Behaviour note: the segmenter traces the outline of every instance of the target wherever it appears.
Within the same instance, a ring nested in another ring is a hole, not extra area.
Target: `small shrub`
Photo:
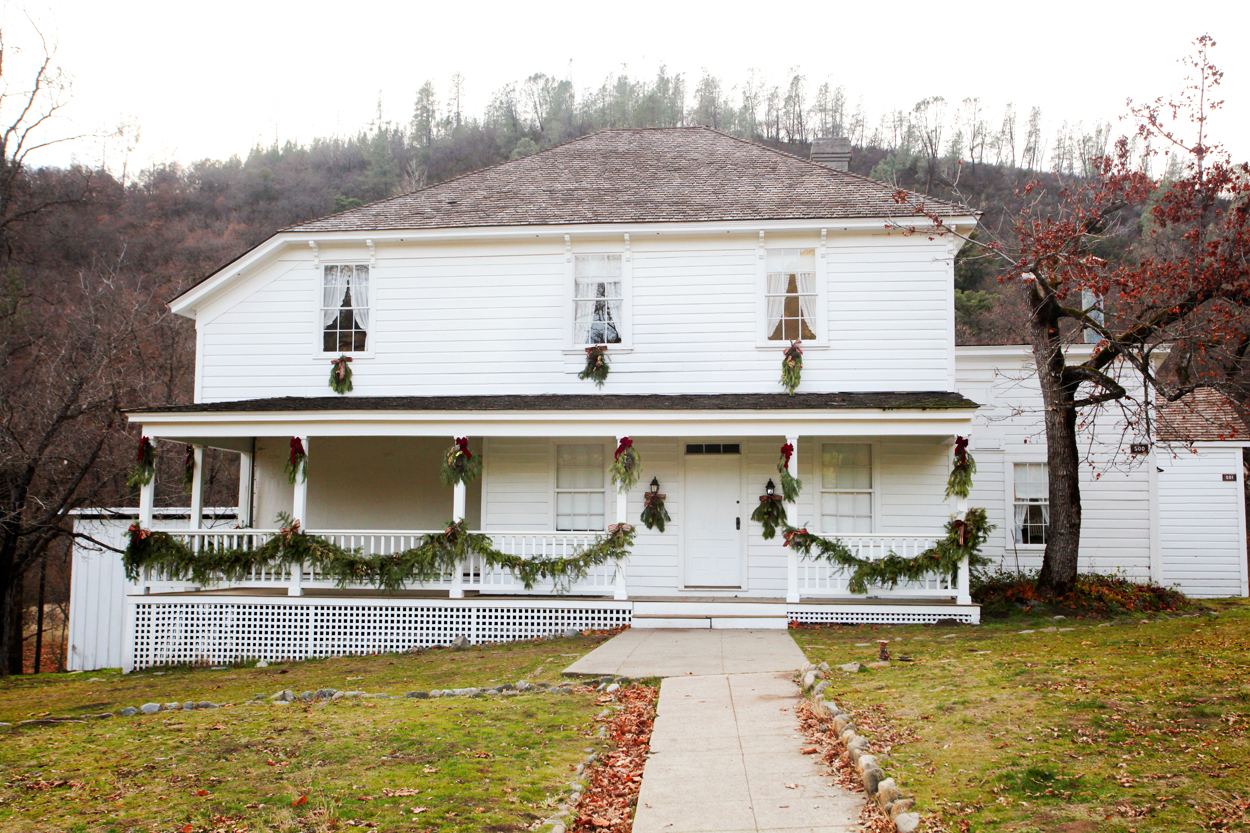
[[[1021,613],[1055,613],[1106,616],[1128,613],[1176,611],[1201,606],[1179,591],[1148,582],[1139,583],[1118,575],[1079,574],[1071,592],[1061,597],[1045,597],[1037,590],[1037,571],[1013,572],[1000,569],[992,572],[974,573],[972,584],[972,599],[982,605],[982,615],[993,618],[1002,618]]]

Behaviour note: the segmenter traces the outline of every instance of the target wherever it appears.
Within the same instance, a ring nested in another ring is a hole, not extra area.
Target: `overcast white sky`
[[[929,2],[636,2],[620,3],[554,2],[286,2],[222,0],[208,3],[79,0],[4,6],[5,78],[11,89],[21,80],[10,58],[12,47],[32,45],[24,15],[30,14],[57,45],[57,61],[73,79],[67,120],[50,126],[50,132],[101,131],[126,120],[139,126],[140,138],[129,165],[244,155],[252,145],[353,132],[373,118],[380,95],[385,117],[406,123],[417,87],[430,78],[445,102],[450,76],[458,71],[467,79],[467,112],[480,114],[494,89],[537,72],[572,78],[579,92],[624,67],[633,75],[651,76],[661,63],[686,75],[690,90],[704,68],[733,85],[754,68],[783,86],[795,66],[807,77],[809,97],[824,79],[842,85],[874,115],[937,94],[951,101],[979,95],[995,121],[1009,100],[1021,111],[1040,104],[1049,124],[1122,116],[1127,96],[1142,100],[1173,93],[1182,77],[1177,61],[1205,31],[1216,37],[1215,63],[1226,71],[1218,136],[1240,160],[1250,156],[1250,2],[1235,0],[1182,4],[1155,2]],[[49,149],[31,161],[54,164],[98,159],[98,148],[80,142]]]

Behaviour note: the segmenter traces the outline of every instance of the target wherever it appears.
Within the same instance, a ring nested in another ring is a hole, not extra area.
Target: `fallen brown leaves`
[[[865,790],[841,741],[833,732],[833,724],[830,719],[817,715],[809,702],[805,700],[798,709],[798,718],[801,729],[812,743],[813,754],[818,754],[829,767],[836,783],[850,791],[860,793]],[[874,802],[866,801],[860,815],[861,830],[865,833],[894,833],[895,828],[892,822],[878,807]],[[858,721],[858,715],[853,715],[857,720],[857,727],[865,729]],[[809,754],[807,747],[803,754]],[[877,751],[873,743],[873,752]]]
[[[589,786],[578,805],[578,814],[573,827],[574,833],[629,833],[632,827],[632,814],[640,789],[655,716],[655,706],[658,690],[649,686],[634,685],[617,690],[614,701],[623,707],[620,711],[595,720],[607,724],[609,737],[615,748],[596,759],[591,769]],[[599,702],[606,704],[613,703],[613,697],[602,697]]]

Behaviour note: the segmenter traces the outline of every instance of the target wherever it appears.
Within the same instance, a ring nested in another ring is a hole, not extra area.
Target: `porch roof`
[[[858,392],[787,394],[633,395],[628,394],[423,396],[419,397],[288,397],[186,405],[128,412],[132,422],[142,423],[145,435],[153,438],[244,451],[254,436],[485,436],[542,437],[630,435],[635,437],[762,436],[925,436],[941,438],[967,432],[977,404],[954,392],[932,392]]]

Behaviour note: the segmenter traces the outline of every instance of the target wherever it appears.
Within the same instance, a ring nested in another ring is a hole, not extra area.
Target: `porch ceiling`
[[[872,392],[784,394],[451,396],[439,397],[290,397],[189,405],[128,413],[131,421],[141,423],[148,436],[221,447],[229,438],[306,435],[323,436],[696,436],[859,435],[940,437],[965,432],[978,405],[958,393],[940,392]]]

